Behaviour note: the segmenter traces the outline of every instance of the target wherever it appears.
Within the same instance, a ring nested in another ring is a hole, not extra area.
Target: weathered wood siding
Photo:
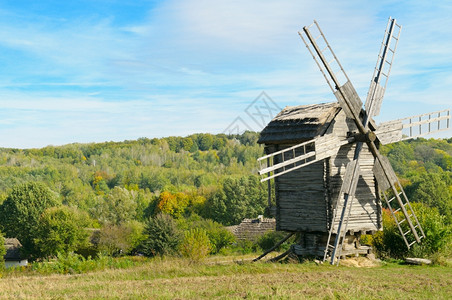
[[[375,231],[381,229],[381,208],[379,200],[377,196],[375,180],[372,170],[374,163],[374,159],[366,144],[364,144],[360,154],[359,161],[361,174],[352,204],[351,212],[348,225],[348,230],[363,231]],[[330,180],[331,204],[330,210],[332,214],[332,209],[338,199],[346,166],[353,158],[356,144],[342,146],[336,156],[330,158],[331,176]],[[342,111],[335,119],[336,123],[333,130],[337,134],[346,134],[347,131],[356,131],[354,122],[349,119],[345,119],[345,115]],[[336,218],[333,223],[333,229],[336,229],[341,215],[337,214]],[[344,198],[340,196],[341,206]]]
[[[290,172],[275,178],[276,196],[276,208],[277,230],[292,231],[321,231],[323,232],[327,230],[327,219],[328,201],[326,201],[325,170],[324,161],[320,161],[299,169],[294,170]]]

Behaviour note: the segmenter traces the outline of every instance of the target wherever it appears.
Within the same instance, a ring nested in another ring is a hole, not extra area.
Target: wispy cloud
[[[404,26],[380,118],[384,120],[446,107],[450,102],[448,87],[452,82],[452,33],[451,4],[445,1],[424,4],[420,1],[383,1],[377,2],[347,1],[204,1],[198,0],[154,2],[138,1],[128,4],[112,2],[107,5],[100,1],[86,1],[84,9],[61,3],[61,10],[58,14],[44,8],[34,11],[13,5],[0,7],[0,43],[2,71],[0,75],[0,104],[3,110],[0,132],[4,138],[0,146],[30,147],[77,142],[130,139],[142,136],[186,135],[195,132],[222,132],[263,89],[281,106],[331,101],[335,99],[297,34],[299,30],[316,18],[364,101],[388,16],[397,17]]]

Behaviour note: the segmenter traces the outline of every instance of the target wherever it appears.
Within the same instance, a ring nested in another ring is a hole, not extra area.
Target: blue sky
[[[237,117],[258,131],[244,110],[264,91],[278,107],[336,101],[297,33],[316,19],[364,102],[388,17],[395,17],[403,27],[395,59],[378,122],[444,109],[451,108],[452,76],[452,3],[448,1],[236,1],[116,1],[112,0],[68,1],[0,1],[0,147],[30,148],[79,142],[119,141],[144,137],[183,136],[198,132],[222,133]],[[451,130],[442,133],[441,137],[452,137]]]

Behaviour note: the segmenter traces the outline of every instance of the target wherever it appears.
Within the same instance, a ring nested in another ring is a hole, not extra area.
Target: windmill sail
[[[369,118],[379,115],[381,105],[387,84],[399,38],[401,31],[401,26],[397,24],[395,19],[389,18],[388,24],[384,35],[373,76],[372,77],[371,83],[366,101],[365,109]]]
[[[299,34],[315,61],[335,96],[348,117],[354,120],[358,119],[362,108],[362,103],[356,91],[340,63],[326,39],[317,22],[315,20],[312,24],[303,28],[303,31],[314,50],[313,52],[310,46],[300,31]],[[318,36],[314,36],[311,32],[311,28],[318,31]],[[317,39],[325,45],[322,49]],[[361,133],[365,134],[364,127],[360,129]],[[359,122],[355,122],[358,127],[363,125]]]
[[[424,136],[446,130],[450,129],[450,110],[446,110],[438,111],[414,116],[391,121],[380,124],[375,132],[381,144],[386,144],[400,141]]]
[[[394,219],[408,249],[415,243],[420,243],[422,238],[426,238],[421,226],[401,185],[387,158],[380,155],[378,155],[375,162],[374,171],[381,193]],[[385,191],[390,189],[394,196],[389,200]],[[408,230],[404,230],[401,223],[405,223],[409,226]],[[413,235],[412,241],[408,235],[411,231]],[[397,213],[402,211],[402,217],[398,217]],[[398,206],[395,210],[394,208]]]
[[[290,147],[286,149],[269,154],[258,159],[260,165],[260,169],[258,173],[262,176],[267,175],[260,180],[263,182],[284,174],[324,159],[331,156],[336,153],[341,146],[349,143],[349,140],[341,140],[336,136],[325,135],[303,143]]]

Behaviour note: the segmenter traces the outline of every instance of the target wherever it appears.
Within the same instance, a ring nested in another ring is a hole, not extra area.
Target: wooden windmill
[[[408,248],[425,237],[419,222],[387,158],[379,153],[379,145],[415,137],[449,128],[449,110],[420,115],[376,125],[372,118],[379,113],[401,30],[395,19],[389,18],[368,93],[364,110],[361,100],[322,32],[317,22],[305,27],[299,34],[317,64],[338,101],[333,103],[288,107],[282,110],[262,131],[259,142],[265,144],[266,155],[260,158],[262,181],[268,181],[269,198],[272,194],[270,180],[274,179],[275,214],[278,230],[300,233],[301,239],[294,249],[297,254],[305,256],[323,256],[324,260],[330,259],[332,264],[339,261],[341,255],[367,253],[368,249],[359,245],[359,236],[363,233],[372,233],[382,229],[381,198],[386,202]]]

